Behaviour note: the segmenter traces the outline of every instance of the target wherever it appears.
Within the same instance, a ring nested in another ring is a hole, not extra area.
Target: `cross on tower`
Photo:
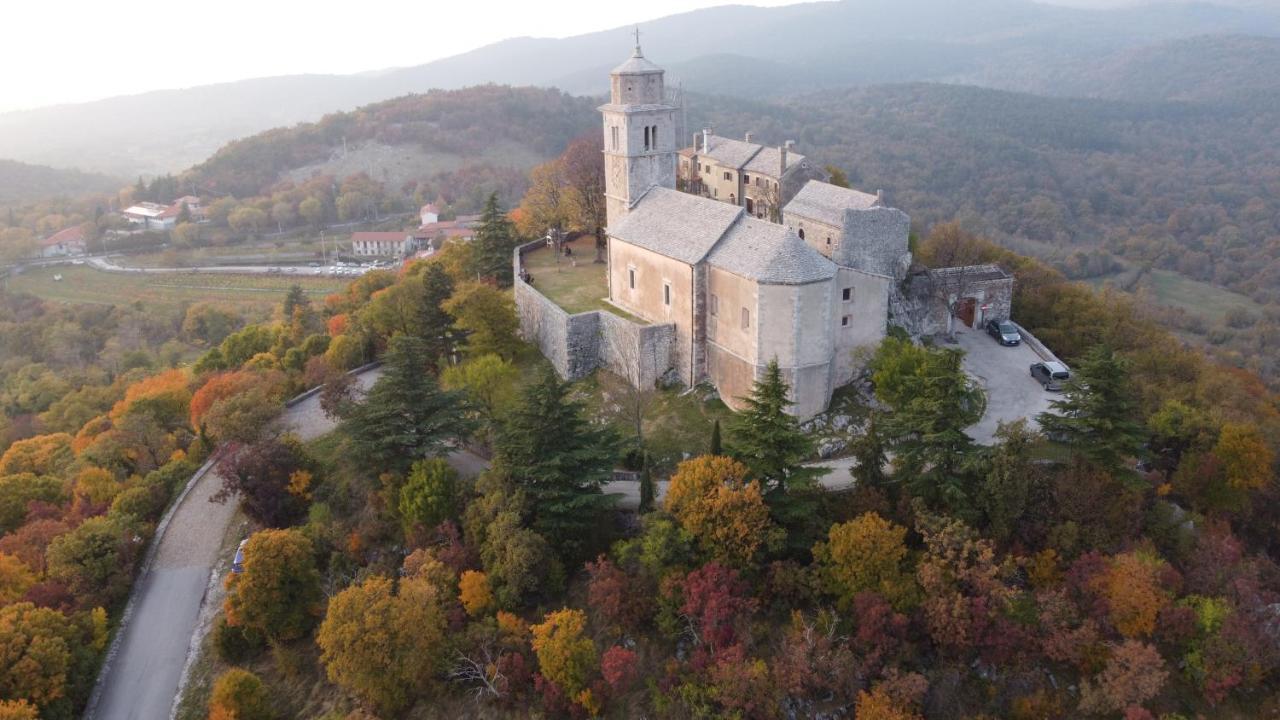
[[[635,40],[635,50],[637,55],[641,55],[640,42],[640,37],[641,33],[637,25],[634,30]]]

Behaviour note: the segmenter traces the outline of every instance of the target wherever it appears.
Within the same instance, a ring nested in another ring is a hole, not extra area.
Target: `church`
[[[644,57],[638,43],[631,57],[611,71],[609,103],[602,105],[606,208],[608,304],[648,324],[640,326],[605,311],[571,316],[539,304],[543,298],[526,283],[517,280],[516,299],[523,335],[538,344],[564,377],[577,377],[604,366],[642,386],[660,377],[689,387],[709,382],[731,408],[738,409],[770,362],[776,361],[792,391],[792,412],[803,419],[825,411],[835,389],[855,379],[866,356],[885,336],[893,307],[903,307],[901,292],[911,265],[909,216],[886,204],[882,193],[866,193],[829,184],[826,173],[795,153],[790,143],[776,149],[701,133],[690,147],[678,147],[678,107],[667,99],[663,69]]]

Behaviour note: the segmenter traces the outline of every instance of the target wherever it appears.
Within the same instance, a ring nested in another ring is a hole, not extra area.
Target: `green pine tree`
[[[462,338],[455,325],[455,318],[444,309],[444,304],[454,292],[454,283],[440,264],[432,262],[427,264],[421,278],[422,297],[417,320],[417,334],[425,343],[425,361],[432,372],[438,372],[441,359],[447,362],[454,354]]]
[[[619,452],[619,441],[611,430],[593,425],[586,420],[582,406],[569,398],[569,386],[547,368],[538,379],[524,389],[521,399],[498,434],[496,445],[498,465],[528,497],[531,510],[531,526],[557,547],[570,567],[587,558],[595,547],[593,538],[604,514],[613,507],[614,499],[600,491],[610,476]]]
[[[464,414],[461,393],[442,391],[425,365],[425,344],[420,338],[401,335],[391,338],[386,355],[383,375],[377,380],[362,402],[348,406],[344,413],[344,427],[357,448],[361,459],[376,471],[390,470],[404,475],[415,461],[435,457],[446,452],[450,444],[466,436],[472,427]]]
[[[295,284],[290,286],[282,305],[282,314],[286,323],[290,322],[298,308],[305,308],[309,306],[309,300],[306,295],[301,286]]]
[[[801,465],[814,454],[813,441],[801,431],[797,417],[785,412],[793,403],[787,396],[790,388],[783,379],[778,363],[775,359],[767,366],[764,377],[755,381],[751,395],[741,399],[747,406],[731,422],[731,433],[728,454],[748,467],[770,495],[785,495],[791,486],[810,485],[825,472]]]
[[[709,454],[713,456],[718,456],[723,454],[722,440],[721,435],[721,426],[718,418],[714,422],[709,445]]]
[[[897,471],[913,494],[933,504],[943,503],[959,515],[968,512],[972,501],[970,472],[975,446],[964,430],[982,416],[985,397],[962,370],[962,351],[951,349],[929,349],[921,362],[900,381],[896,402],[883,424],[884,435],[896,456]]]
[[[655,490],[651,467],[651,459],[646,452],[644,456],[639,489],[640,495],[638,512],[642,514],[653,510],[655,501]]]
[[[1139,412],[1136,394],[1130,378],[1129,362],[1107,347],[1097,346],[1085,355],[1065,387],[1062,398],[1051,403],[1052,410],[1039,415],[1037,419],[1046,435],[1063,443],[1098,467],[1114,473],[1122,469],[1125,460],[1138,452],[1145,437],[1142,425],[1138,422]]]
[[[857,486],[863,488],[885,488],[889,479],[886,472],[887,456],[883,438],[877,426],[877,417],[873,414],[868,422],[865,432],[851,443],[850,448],[854,463],[850,472]]]
[[[516,243],[515,228],[499,204],[496,192],[491,194],[485,205],[473,244],[473,270],[478,276],[495,278],[500,286],[506,287],[513,283],[513,253]]]

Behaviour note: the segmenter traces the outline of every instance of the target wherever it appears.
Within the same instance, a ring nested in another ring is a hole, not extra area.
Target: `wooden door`
[[[957,310],[957,315],[966,326],[973,327],[975,319],[976,309],[976,298],[965,298],[960,301]]]

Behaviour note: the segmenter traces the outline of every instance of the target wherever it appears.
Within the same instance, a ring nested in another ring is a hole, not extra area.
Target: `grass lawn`
[[[603,309],[623,314],[607,302],[608,291],[606,274],[607,264],[593,262],[595,257],[595,242],[593,237],[586,236],[569,244],[573,253],[572,258],[560,257],[558,264],[556,254],[546,247],[524,254],[525,269],[533,276],[533,284],[536,289],[571,314]]]
[[[1134,290],[1141,288],[1149,290],[1157,302],[1168,307],[1182,309],[1192,316],[1200,318],[1212,325],[1220,324],[1228,311],[1234,308],[1242,308],[1256,314],[1262,310],[1261,306],[1245,295],[1167,270],[1153,270],[1143,274]],[[1113,275],[1091,280],[1090,285],[1101,287],[1109,282],[1120,287],[1133,283],[1132,270]]]
[[[343,279],[246,275],[179,273],[140,275],[102,272],[85,265],[37,268],[9,278],[6,287],[12,292],[25,292],[54,302],[86,304],[118,304],[139,302],[148,307],[176,307],[196,301],[210,301],[236,309],[248,317],[265,316],[279,303],[290,286],[296,284],[317,300],[344,287],[348,281]],[[61,282],[53,279],[58,274],[62,276]]]

